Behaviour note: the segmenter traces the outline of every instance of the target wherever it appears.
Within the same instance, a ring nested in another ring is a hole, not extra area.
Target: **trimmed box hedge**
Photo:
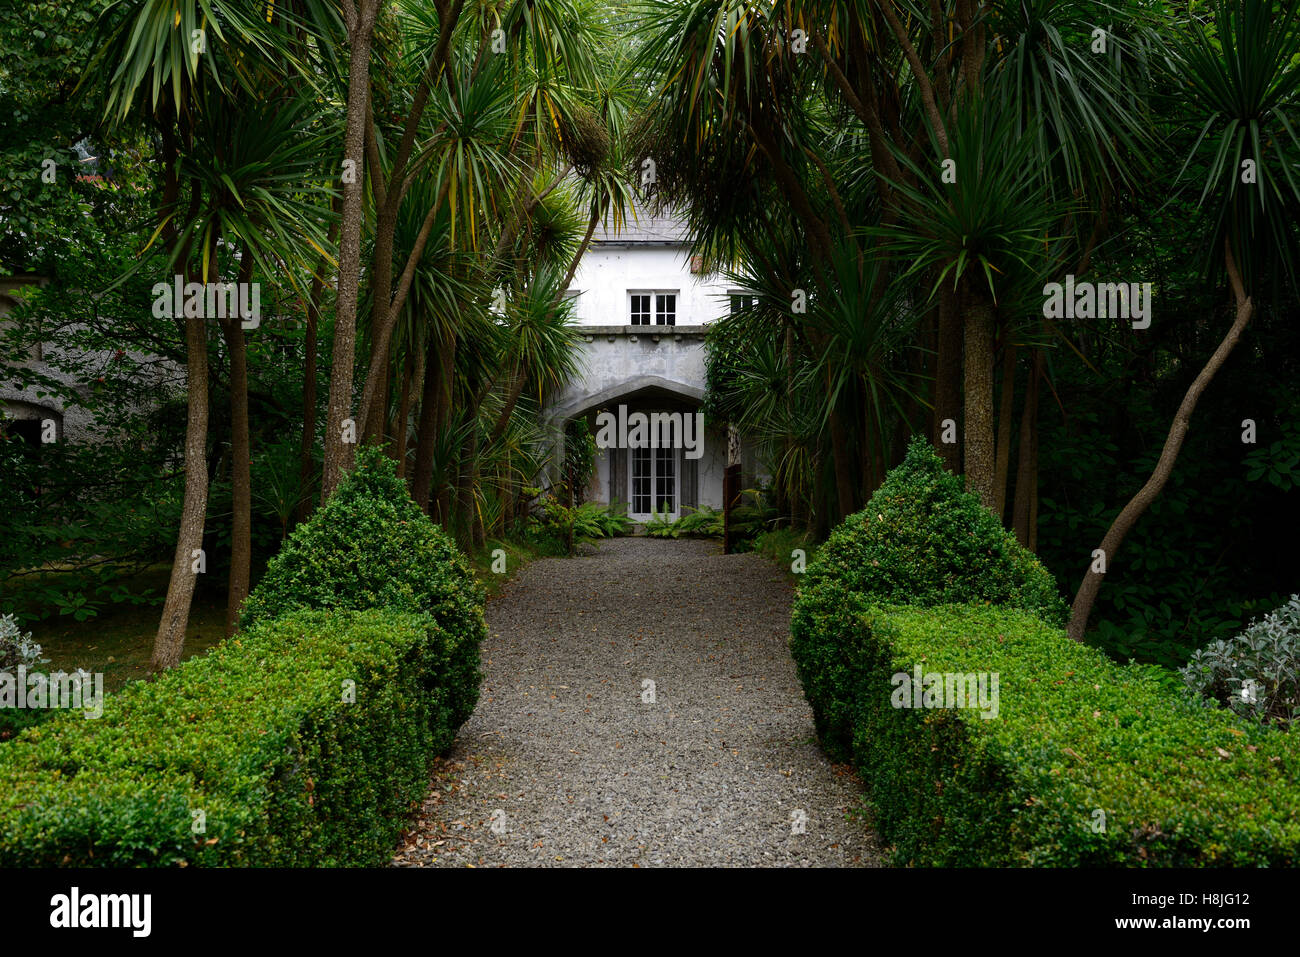
[[[960,603],[988,603],[1022,608],[1050,622],[1064,624],[1068,612],[1050,573],[964,486],[962,479],[947,472],[937,452],[921,437],[913,437],[903,462],[891,471],[862,511],[849,516],[833,530],[806,571],[792,614],[793,641],[803,650],[795,658],[823,748],[835,759],[849,760],[852,725],[840,711],[843,701],[822,687],[837,682],[845,662],[835,641],[804,641],[808,627],[805,619],[813,613],[824,618],[843,612],[850,597],[869,604],[904,604],[924,606]],[[854,627],[848,618],[835,626],[842,632]]]
[[[381,607],[431,616],[453,640],[452,664],[442,689],[443,704],[450,712],[448,722],[453,732],[471,716],[481,687],[480,644],[487,634],[484,616],[485,593],[463,553],[441,527],[433,523],[408,494],[405,482],[396,475],[395,463],[375,447],[358,450],[356,468],[346,474],[329,500],[290,535],[245,603],[240,620],[244,628],[303,608],[364,610]],[[439,750],[451,744],[449,736]]]
[[[915,865],[1174,866],[1294,866],[1300,862],[1300,743],[1286,733],[1245,722],[1228,711],[1198,704],[1162,668],[1115,664],[1097,650],[1071,641],[1063,631],[1020,609],[965,605],[928,608],[873,605],[861,594],[823,589],[821,595],[802,597],[792,649],[820,724],[851,741],[851,756],[868,788],[879,832],[894,845],[896,862]],[[925,672],[999,674],[999,716],[986,720],[976,708],[894,708],[892,676],[919,664]]]
[[[913,437],[903,462],[893,469],[862,510],[846,518],[831,533],[807,571],[807,582],[831,577],[842,589],[870,596],[876,603],[926,605],[985,602],[1024,608],[1051,622],[1064,624],[1069,613],[1051,574],[964,485],[964,480],[948,472],[938,454],[923,438]]]
[[[377,865],[387,862],[412,805],[425,795],[431,760],[456,731],[442,690],[457,679],[461,643],[429,616],[374,609],[362,612],[303,611],[258,626],[147,682],[136,682],[106,699],[101,719],[61,712],[0,748],[0,864],[7,866],[101,866],[246,865],[297,866]],[[203,813],[203,831],[195,834],[196,812]]]

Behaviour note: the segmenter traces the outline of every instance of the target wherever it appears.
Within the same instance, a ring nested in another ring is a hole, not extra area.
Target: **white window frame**
[[[639,326],[643,325],[648,326],[675,325],[680,312],[680,289],[633,289],[628,291],[627,310],[630,325]],[[635,297],[648,297],[648,313],[634,311]],[[667,304],[661,303],[661,297],[672,296],[672,308],[661,308]],[[647,319],[646,323],[637,323],[632,320],[638,315],[645,315]],[[665,322],[665,317],[671,317],[671,322]]]
[[[637,521],[647,521],[652,517],[661,501],[665,498],[670,503],[669,518],[675,521],[681,514],[682,450],[668,447],[652,448],[647,446],[622,450],[627,454],[628,516]],[[648,490],[645,495],[649,508],[637,510],[637,464],[638,456],[650,464],[649,474],[644,477]],[[661,494],[662,483],[666,479],[671,481],[671,491],[665,495]],[[672,475],[665,475],[669,470]]]

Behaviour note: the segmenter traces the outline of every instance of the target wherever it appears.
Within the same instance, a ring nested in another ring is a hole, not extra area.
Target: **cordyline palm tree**
[[[464,0],[435,1],[436,23],[424,4],[400,4],[394,15],[418,47],[410,57],[421,73],[401,109],[405,118],[390,150],[384,147],[384,123],[370,112],[370,42],[374,29],[374,4],[364,0],[355,12],[345,5],[350,27],[356,23],[349,95],[347,157],[364,150],[375,211],[375,235],[368,278],[372,287],[371,358],[365,375],[360,420],[368,437],[378,440],[390,354],[387,349],[406,280],[422,251],[413,249],[395,285],[392,244],[398,213],[411,180],[429,160],[426,148],[447,130],[440,124],[429,133],[425,108],[441,97],[461,126],[472,122],[475,110],[464,99],[466,92],[497,71],[499,86],[520,106],[514,140],[497,144],[501,162],[515,162],[528,182],[541,139],[559,120],[563,97],[529,94],[529,90],[550,91],[576,77],[582,77],[593,61],[592,26],[601,21],[586,15],[588,5],[576,0],[516,0],[503,6],[475,4],[463,17]],[[352,255],[360,259],[361,198],[358,186],[354,210],[345,189],[339,301],[322,497],[329,497],[350,458],[351,447],[340,440],[340,426],[351,411],[358,269],[352,268]],[[485,178],[472,183],[447,176],[448,202],[464,204],[471,245],[477,241],[477,220],[499,214]],[[533,122],[544,110],[547,124]]]
[[[104,8],[98,27],[101,37],[87,74],[110,70],[105,115],[110,122],[120,122],[139,106],[159,133],[162,147],[157,157],[163,184],[159,232],[170,263],[178,265],[188,280],[192,276],[191,259],[198,251],[182,237],[181,190],[177,160],[193,146],[196,117],[209,85],[219,91],[255,86],[254,74],[266,59],[301,64],[293,45],[304,23],[281,10],[268,17],[253,15],[247,4],[210,0],[121,0]],[[156,671],[178,663],[196,578],[190,566],[201,547],[207,499],[206,444],[208,413],[207,331],[202,316],[183,319],[186,348],[188,409],[185,445],[185,491],[176,551],[151,665]],[[201,195],[194,183],[189,208],[196,208]],[[305,3],[313,15],[324,15],[316,1]]]
[[[1062,203],[1063,219],[1050,230],[1062,238],[1062,266],[1079,278],[1088,272],[1095,247],[1104,239],[1111,207],[1121,194],[1147,179],[1155,144],[1147,99],[1150,52],[1156,37],[1142,4],[1109,5],[1043,0],[992,5],[988,18],[995,45],[990,51],[986,94],[1017,122],[1019,132],[1033,130],[1031,165],[1047,195]],[[1018,342],[1031,345],[1022,415],[1011,522],[1021,543],[1032,548],[1036,538],[1037,484],[1038,379],[1047,372],[1045,348],[1054,339],[1073,344],[1064,330],[1034,314],[1003,335],[1002,395],[997,436],[994,512],[1004,514],[1010,476],[1010,443]],[[1106,24],[1100,36],[1095,31],[1097,21]]]
[[[851,174],[837,181],[846,169],[844,153],[862,154],[861,135],[839,136],[843,118],[818,102],[827,89],[809,57],[797,52],[790,39],[796,23],[786,6],[737,0],[692,0],[686,3],[648,0],[641,6],[650,35],[640,50],[639,69],[656,78],[651,102],[638,134],[638,154],[654,162],[654,195],[659,202],[683,211],[693,246],[711,266],[729,267],[744,253],[742,237],[793,228],[798,231],[809,283],[821,296],[834,296],[834,281],[827,268],[836,242],[848,242],[875,215],[863,201],[861,185],[869,179]],[[860,460],[852,439],[859,426],[851,409],[832,404],[827,413],[839,515],[851,513],[861,491]],[[807,345],[816,351],[824,347],[818,330],[807,331]],[[796,296],[793,287],[786,290],[788,316]]]
[[[332,191],[324,184],[319,162],[323,140],[334,131],[318,129],[318,106],[312,95],[269,100],[242,93],[220,95],[209,89],[197,114],[192,148],[182,156],[181,175],[201,197],[197,209],[191,207],[179,232],[182,244],[202,251],[200,275],[205,283],[220,280],[220,249],[238,250],[237,274],[239,283],[251,283],[256,269],[264,277],[284,275],[291,285],[320,257],[325,255],[325,223]],[[251,582],[251,455],[248,415],[247,349],[239,316],[219,320],[231,362],[230,385],[232,441],[232,549],[226,628],[232,634]]]
[[[942,130],[930,129],[932,150],[926,168],[899,149],[896,161],[913,175],[915,186],[903,181],[890,183],[903,199],[906,222],[876,230],[896,257],[912,264],[903,277],[937,274],[931,297],[944,286],[959,292],[963,305],[964,345],[964,445],[966,483],[986,507],[995,508],[994,359],[998,307],[1023,301],[1050,264],[1048,230],[1057,220],[1057,207],[1046,194],[1032,164],[1035,130],[1018,131],[1017,118],[983,98],[969,101]]]
[[[1235,316],[1221,342],[1185,392],[1151,476],[1115,518],[1098,547],[1102,562],[1092,559],[1073,601],[1068,632],[1082,642],[1091,609],[1102,583],[1104,565],[1112,562],[1128,533],[1160,493],[1171,474],[1188,431],[1194,407],[1239,341],[1256,309],[1255,300],[1270,272],[1294,283],[1300,266],[1294,225],[1300,212],[1300,137],[1296,128],[1300,107],[1300,0],[1217,0],[1208,23],[1192,18],[1177,30],[1167,50],[1174,84],[1187,92],[1187,103],[1202,129],[1183,170],[1196,161],[1205,162],[1206,174],[1199,201],[1205,215],[1213,275],[1221,263],[1233,298]]]

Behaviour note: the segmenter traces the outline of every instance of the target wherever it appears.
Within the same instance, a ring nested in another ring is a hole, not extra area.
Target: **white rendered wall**
[[[582,325],[626,325],[630,323],[628,290],[678,290],[676,325],[701,325],[724,314],[729,310],[725,295],[729,287],[722,277],[693,274],[690,270],[691,258],[687,247],[650,244],[632,244],[598,243],[589,248],[580,262],[569,290],[581,292],[576,304],[576,321]]]

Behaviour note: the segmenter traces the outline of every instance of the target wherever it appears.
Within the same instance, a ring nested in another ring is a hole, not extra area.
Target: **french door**
[[[638,520],[646,520],[654,513],[667,513],[670,519],[675,520],[679,515],[678,472],[678,450],[671,448],[659,448],[637,447],[628,450],[631,461],[630,476],[629,516]]]

